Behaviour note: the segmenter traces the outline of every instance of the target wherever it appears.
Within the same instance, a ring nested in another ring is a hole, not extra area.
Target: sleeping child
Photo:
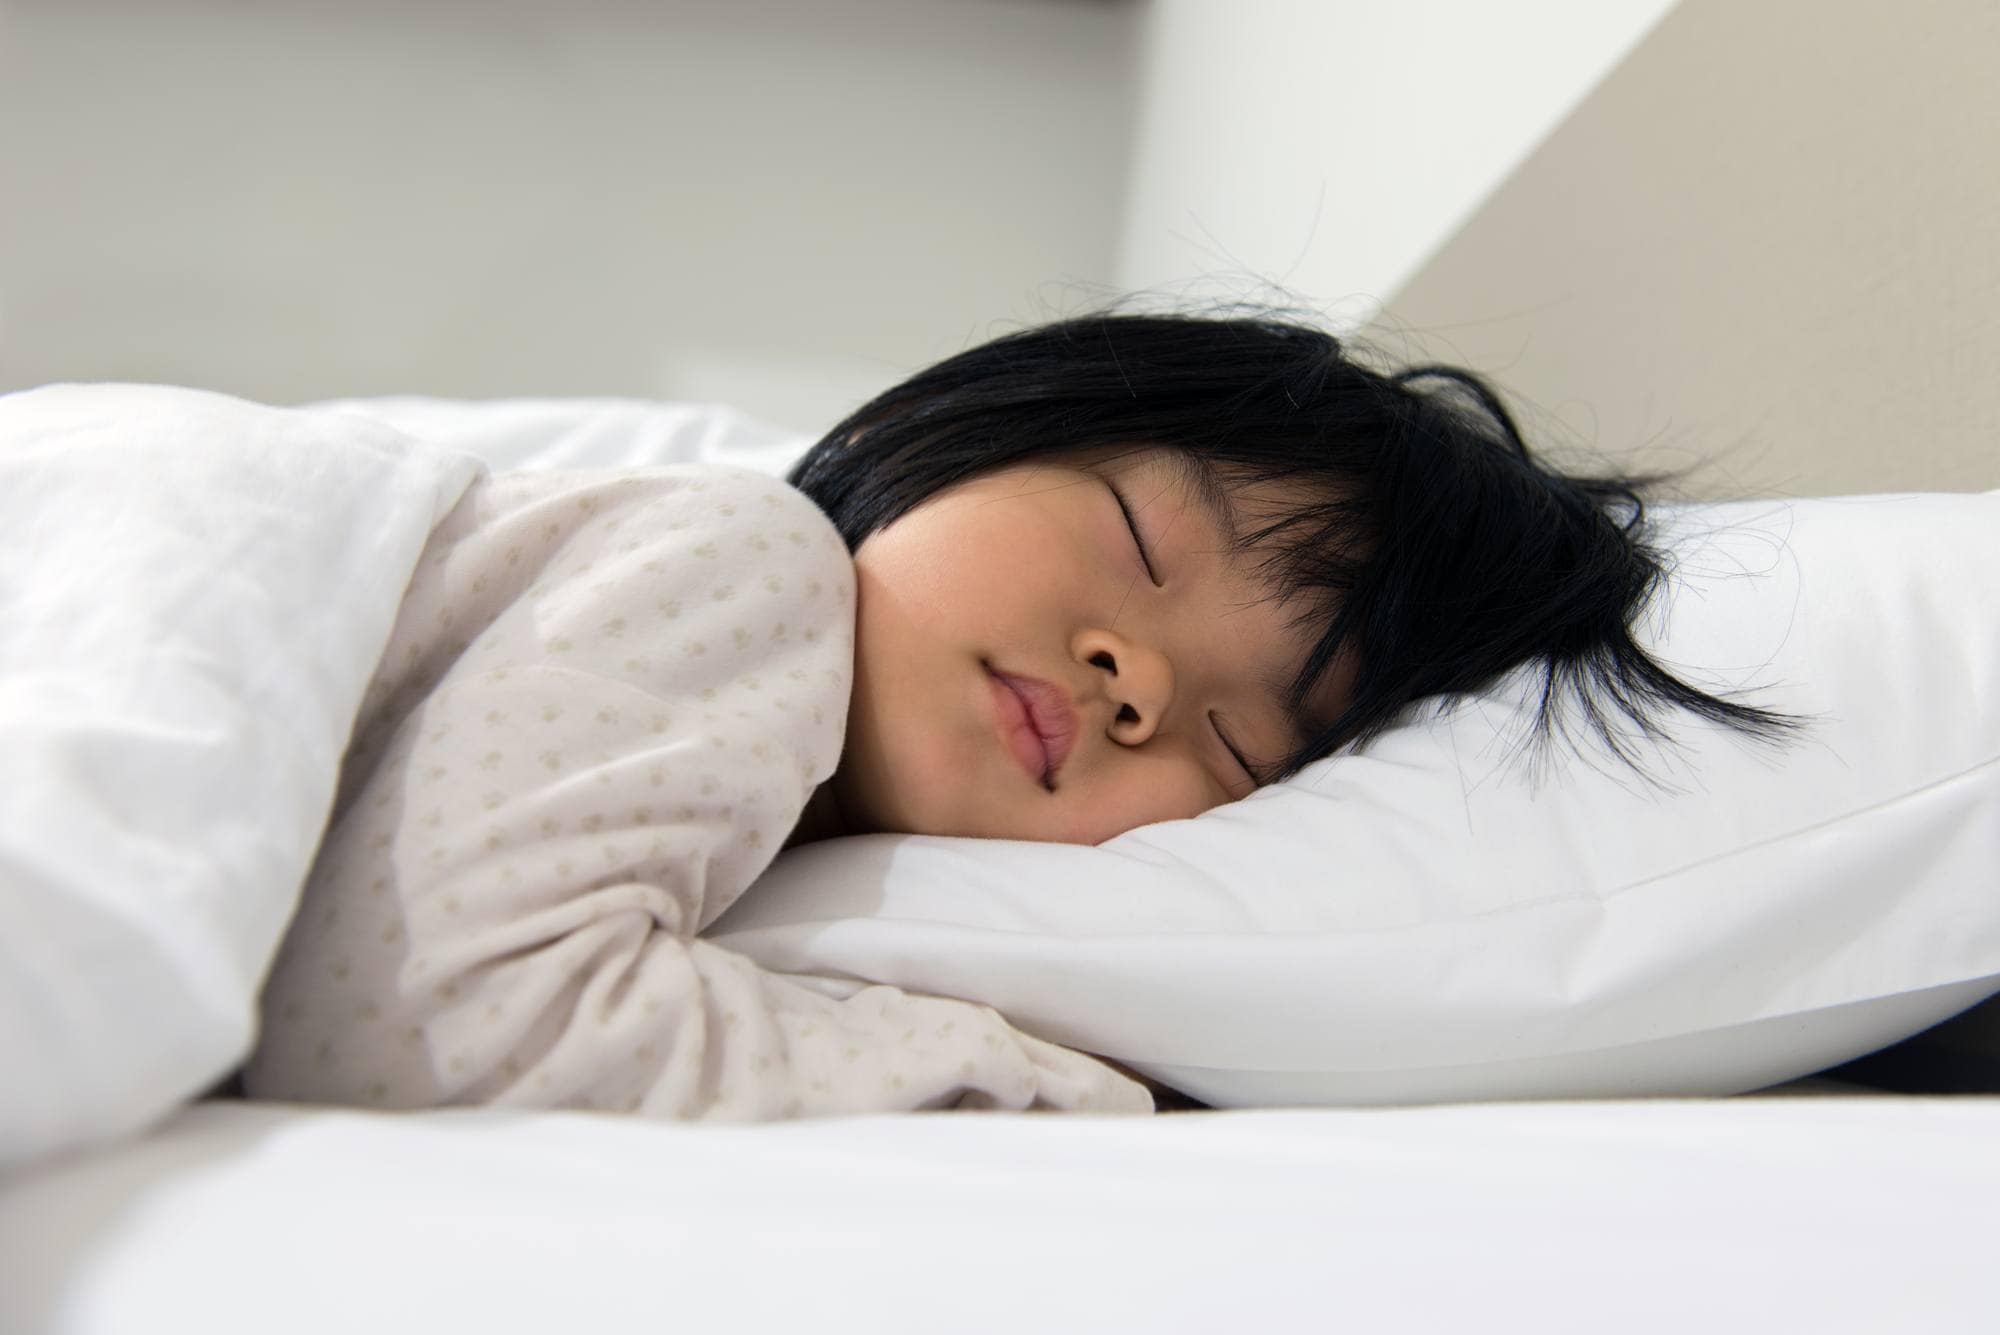
[[[242,1078],[250,1096],[398,1108],[461,1104],[588,1108],[720,1122],[943,1108],[1150,1112],[1157,1090],[1110,1063],[1019,1032],[990,1007],[851,980],[775,973],[701,938],[785,847],[882,832],[1098,844],[1143,824],[1191,818],[1376,736],[1420,700],[1481,689],[1526,664],[1542,674],[1542,737],[1559,728],[1563,703],[1615,749],[1673,708],[1767,735],[1789,720],[1695,691],[1646,655],[1629,628],[1662,574],[1633,481],[1563,476],[1532,457],[1503,406],[1477,377],[1448,367],[1376,372],[1322,330],[1286,319],[1102,314],[1026,329],[945,360],[862,406],[815,444],[784,481],[717,466],[509,474],[477,480],[429,539],[350,742],[330,823],[262,1000],[262,1033]]]

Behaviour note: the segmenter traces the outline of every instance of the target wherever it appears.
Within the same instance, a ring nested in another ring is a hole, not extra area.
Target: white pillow
[[[425,540],[477,471],[469,458],[411,448],[393,431],[361,419],[264,408],[214,394],[156,387],[67,385],[0,397],[0,1072],[0,1166],[138,1130],[223,1076],[249,1049],[257,994],[323,828],[350,728]]]
[[[1682,749],[1648,760],[1670,793],[1647,788],[1599,752],[1588,762],[1562,752],[1538,779],[1520,759],[1529,676],[1395,729],[1361,754],[1323,760],[1291,781],[1193,819],[1138,829],[1097,848],[884,835],[809,845],[785,855],[706,935],[777,970],[837,973],[985,1002],[1038,1036],[1111,1057],[1217,1106],[1733,1093],[1809,1073],[1908,1035],[2000,989],[2000,492],[1732,504],[1661,512],[1674,573],[1646,617],[1642,640],[1696,684],[1811,718],[1801,740],[1775,752],[1686,717],[1672,721]]]

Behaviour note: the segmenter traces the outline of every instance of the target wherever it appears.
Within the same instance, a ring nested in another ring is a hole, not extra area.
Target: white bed
[[[1010,1114],[873,1117],[720,1128],[581,1114],[474,1111],[397,1115],[207,1102],[134,1143],[33,1170],[0,1193],[0,1329],[118,1335],[141,1331],[265,1332],[639,1330],[872,1332],[1068,1330],[1227,1331],[1991,1331],[1996,1318],[1991,1243],[2000,1233],[2000,1099],[1801,1094],[1786,1097],[1358,1110],[1235,1111],[1128,1119]]]

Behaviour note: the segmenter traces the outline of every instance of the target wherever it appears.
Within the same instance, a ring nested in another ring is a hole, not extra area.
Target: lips
[[[1001,672],[988,666],[988,671],[995,683],[996,705],[1000,716],[1002,733],[1014,753],[1031,775],[1046,783],[1053,778],[1069,754],[1078,732],[1077,717],[1064,692],[1051,683]]]

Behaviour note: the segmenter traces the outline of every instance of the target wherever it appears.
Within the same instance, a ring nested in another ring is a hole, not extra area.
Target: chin
[[[969,838],[1000,838],[1017,837],[997,832],[991,828],[990,822],[976,817],[960,816],[935,811],[931,812],[908,812],[901,823],[903,827],[897,832],[940,837]]]

